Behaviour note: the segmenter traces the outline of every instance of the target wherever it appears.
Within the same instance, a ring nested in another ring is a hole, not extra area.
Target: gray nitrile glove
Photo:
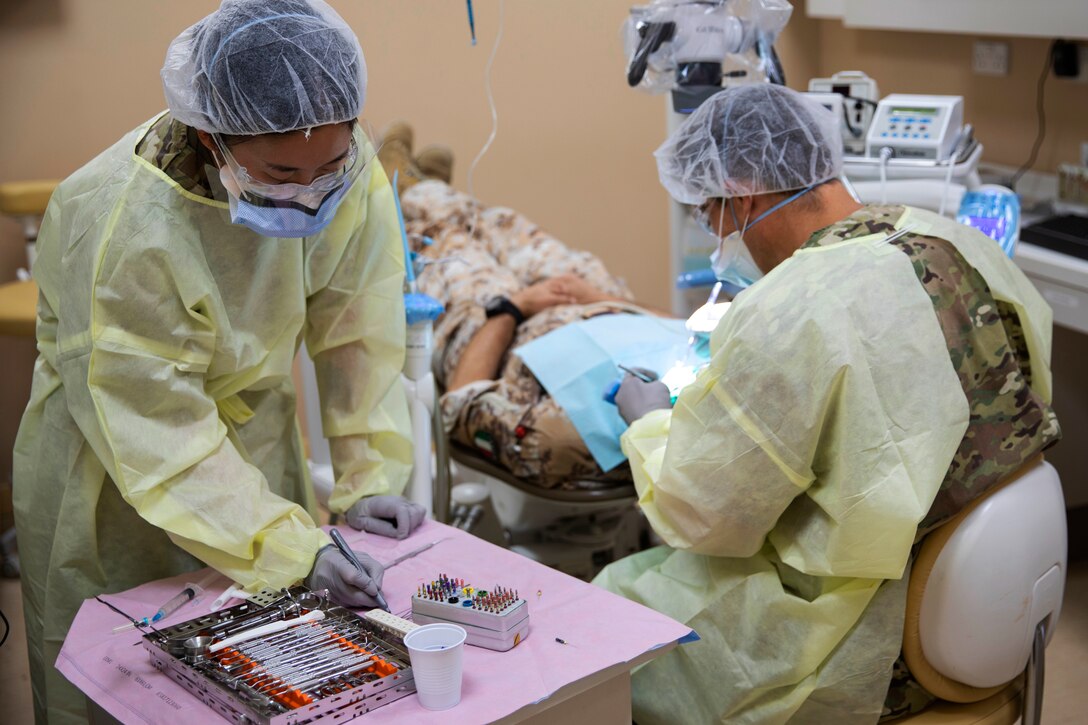
[[[324,589],[328,590],[333,600],[342,605],[352,608],[375,608],[380,606],[377,596],[380,591],[385,569],[377,560],[362,552],[354,551],[365,571],[361,573],[335,546],[330,544],[319,550],[312,570],[305,582],[308,588],[315,591]]]
[[[421,524],[427,512],[423,506],[411,502],[400,496],[384,495],[361,498],[347,511],[345,516],[350,526],[356,529],[396,539],[404,539]]]
[[[626,374],[615,396],[615,401],[620,415],[629,425],[651,411],[659,409],[666,409],[671,407],[671,395],[667,386],[656,379],[658,377],[653,372],[642,368],[637,368],[638,372],[643,373],[655,379],[651,382],[646,382],[630,373]]]

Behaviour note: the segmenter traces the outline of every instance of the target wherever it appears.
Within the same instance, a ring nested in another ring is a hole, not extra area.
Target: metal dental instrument
[[[388,569],[399,564],[408,559],[412,558],[429,549],[438,543],[447,539],[443,538],[428,543],[416,549],[397,557],[388,563],[382,565],[384,569]]]
[[[356,568],[360,573],[367,574],[362,564],[339,532],[336,528],[332,528],[330,534],[336,546],[340,551]],[[375,598],[381,608],[387,611],[391,611],[379,588],[376,594]]]
[[[247,642],[238,644],[235,648],[248,656],[264,656],[268,651],[277,652],[287,649],[288,645],[295,647],[301,646],[311,640],[318,640],[323,635],[332,633],[336,631],[327,626],[316,625],[312,628],[307,628],[301,633],[297,630],[292,630],[270,637],[263,639],[259,642]]]
[[[157,635],[162,635],[149,623],[145,623],[132,617],[107,601],[96,595],[95,599],[123,617],[130,620],[130,624],[122,628],[129,629],[136,627],[142,628],[146,626]],[[118,632],[118,628],[114,628],[114,633]]]
[[[625,372],[634,376],[646,383],[654,382],[654,379],[644,373],[625,366],[621,364],[617,364],[617,367]]]

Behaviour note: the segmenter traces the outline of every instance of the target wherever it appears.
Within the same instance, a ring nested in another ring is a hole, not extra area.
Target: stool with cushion
[[[894,722],[913,725],[984,723],[1038,725],[1041,713],[1045,646],[1053,635],[1060,612],[1066,574],[1067,538],[1064,501],[1057,471],[1040,456],[926,537],[913,565],[909,587],[903,647],[904,657],[918,682],[942,701],[923,712]]]
[[[0,184],[0,214],[9,216],[21,223],[26,244],[28,266],[33,264],[34,246],[41,221],[51,196],[58,182],[54,180],[40,181],[11,182]],[[35,334],[36,310],[38,291],[33,281],[21,280],[0,284],[0,336],[34,339]],[[5,577],[17,577],[19,572],[17,556],[15,552],[15,532],[13,527],[0,534],[0,553],[2,557],[2,572]],[[22,411],[8,411],[10,415]]]

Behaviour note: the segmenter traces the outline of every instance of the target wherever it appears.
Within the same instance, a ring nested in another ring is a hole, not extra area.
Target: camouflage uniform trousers
[[[879,722],[891,721],[904,716],[920,712],[937,699],[922,687],[912,675],[902,655],[894,662],[890,687],[884,703],[883,709]]]
[[[1020,469],[1028,461],[1059,440],[1062,434],[1052,407],[1032,386],[1032,365],[1023,329],[1014,308],[994,298],[984,279],[947,240],[908,233],[892,243],[909,258],[919,281],[930,297],[954,367],[969,405],[969,423],[931,508],[919,526],[919,539],[957,514],[966,505]],[[876,233],[892,234],[905,207],[868,205],[842,221],[816,233],[804,246],[823,246]],[[921,711],[935,699],[913,677],[901,656],[893,668],[891,683],[881,721]]]
[[[406,191],[401,201],[411,245],[428,263],[418,280],[420,291],[443,302],[447,312],[436,322],[433,366],[440,388],[444,389],[470,340],[486,321],[484,305],[495,296],[509,296],[537,282],[566,274],[578,275],[603,292],[631,301],[632,295],[622,280],[611,275],[595,255],[571,249],[515,211],[500,207],[484,207],[441,181],[431,180],[417,184]],[[586,488],[631,481],[629,469],[625,464],[606,475],[595,462],[572,423],[517,355],[510,351],[561,326],[601,314],[647,312],[631,303],[605,302],[588,305],[566,305],[545,309],[518,327],[510,347],[502,357],[498,379],[479,381],[442,395],[441,406],[445,426],[452,440],[475,449],[523,480],[544,487]],[[423,236],[434,240],[433,246],[423,246]]]

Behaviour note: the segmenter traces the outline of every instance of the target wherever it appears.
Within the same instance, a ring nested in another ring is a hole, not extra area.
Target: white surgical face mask
[[[711,266],[718,280],[743,288],[747,288],[763,277],[763,273],[755,263],[743,238],[745,233],[770,215],[812,190],[816,185],[812,185],[779,202],[759,215],[750,225],[746,216],[743,226],[738,223],[731,198],[727,199],[735,231],[719,241],[718,249],[711,255]],[[721,207],[718,227],[720,230],[724,215],[724,203]]]
[[[285,184],[269,184],[256,181],[237,162],[226,146],[217,136],[213,137],[224,161],[219,170],[220,179],[228,193],[231,221],[245,226],[262,235],[274,237],[302,237],[317,234],[331,222],[342,199],[352,184],[366,166],[359,153],[362,138],[355,138],[361,131],[354,129],[348,158],[341,169],[313,180],[309,185]]]
[[[731,198],[728,201],[733,219],[735,231],[723,238],[719,238],[719,245],[710,258],[712,268],[718,280],[742,289],[749,287],[764,276],[754,261],[743,239],[743,235],[749,226],[746,218],[743,227],[738,226]],[[724,219],[724,203],[720,205],[719,230]]]

